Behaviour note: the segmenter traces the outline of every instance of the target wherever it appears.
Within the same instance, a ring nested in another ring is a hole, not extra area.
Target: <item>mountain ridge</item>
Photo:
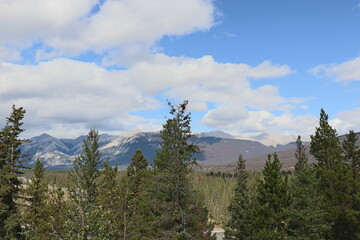
[[[267,146],[257,141],[232,138],[226,138],[218,137],[204,134],[198,134],[194,140],[200,147],[200,154],[196,154],[199,163],[208,164],[221,164],[236,161],[237,157],[242,154],[246,157],[250,158],[276,151],[292,148],[295,144],[291,143],[285,145],[271,146]],[[103,159],[107,159],[111,165],[127,165],[130,163],[132,156],[136,149],[140,149],[151,164],[156,155],[156,151],[160,149],[161,136],[159,132],[138,132],[131,135],[121,135],[117,136],[113,135],[103,134],[99,135],[99,145]],[[76,156],[81,153],[82,149],[83,140],[87,136],[80,136],[74,139],[58,138],[45,134],[40,134],[42,135],[31,138],[31,142],[22,144],[22,152],[29,155],[31,159],[28,163],[29,166],[33,166],[37,157],[41,160],[47,168],[71,168],[73,162]],[[224,133],[216,132],[217,136],[221,135],[226,137],[232,135]]]

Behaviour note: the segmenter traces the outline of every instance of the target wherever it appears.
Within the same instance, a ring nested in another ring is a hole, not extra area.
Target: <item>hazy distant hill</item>
[[[296,162],[295,155],[296,147],[296,143],[292,143],[293,147],[280,150],[276,151],[283,166],[283,169],[293,169]],[[252,170],[261,170],[263,167],[267,158],[267,154],[257,156],[253,157],[243,155],[247,162],[246,163],[247,169]],[[210,164],[205,163],[201,165],[205,170],[220,171],[226,171],[234,169],[236,165],[236,161],[230,163],[214,164]],[[315,159],[310,155],[309,151],[310,147],[309,143],[305,144],[306,148],[309,159],[309,162],[315,162]],[[358,138],[357,145],[360,146],[360,132],[357,133]],[[343,135],[339,137],[342,142],[345,138],[345,135]],[[280,149],[284,147],[281,145],[277,148]],[[285,146],[292,145],[290,144]]]
[[[201,146],[201,153],[196,156],[199,162],[203,164],[223,164],[235,162],[241,152],[246,159],[255,158],[276,151],[280,151],[294,148],[294,143],[283,145],[271,146],[267,146],[255,141],[219,137],[217,136],[231,137],[231,135],[219,132],[214,132],[207,134],[199,134],[195,142]],[[70,168],[74,159],[82,150],[82,145],[85,135],[74,139],[59,139],[43,133],[42,135],[32,138],[30,143],[23,144],[22,149],[24,153],[30,154],[32,161],[27,162],[31,167],[37,158],[43,160],[47,168]],[[161,139],[159,133],[153,132],[144,133],[146,132],[125,136],[116,136],[104,134],[100,135],[100,146],[103,158],[108,159],[111,165],[126,165],[130,163],[132,156],[136,149],[141,149],[148,160],[152,163],[160,144]]]

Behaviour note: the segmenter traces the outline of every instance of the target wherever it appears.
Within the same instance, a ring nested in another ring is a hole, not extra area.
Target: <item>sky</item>
[[[192,128],[194,132],[221,130],[237,136],[252,136],[265,132],[273,132],[300,135],[307,137],[315,132],[321,107],[329,114],[330,122],[342,135],[350,130],[360,131],[360,0],[353,0],[174,0],[0,0],[0,124],[4,124],[13,104],[26,108],[24,122],[25,136],[30,137],[46,133],[56,137],[70,138],[85,134],[93,127],[102,133],[117,134],[122,132],[159,131],[169,115],[167,101],[177,104],[189,99],[188,109],[192,115]]]

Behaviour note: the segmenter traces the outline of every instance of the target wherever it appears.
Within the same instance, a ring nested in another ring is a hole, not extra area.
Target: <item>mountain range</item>
[[[200,153],[195,156],[199,163],[205,165],[212,165],[225,164],[235,162],[240,154],[247,158],[253,158],[277,151],[287,150],[295,147],[295,143],[286,144],[274,146],[268,146],[256,141],[237,139],[229,134],[217,131],[219,132],[213,132],[198,134],[194,141],[200,146]],[[29,166],[33,166],[38,157],[48,169],[67,169],[71,167],[76,156],[81,153],[83,141],[87,136],[80,136],[74,139],[60,139],[43,133],[42,135],[31,138],[31,142],[22,144],[22,152],[29,155],[31,160],[26,162]],[[124,166],[130,163],[132,156],[136,149],[140,149],[151,164],[156,155],[156,151],[160,149],[161,138],[159,132],[141,132],[130,135],[122,135],[118,136],[103,134],[100,135],[99,142],[102,158],[108,160],[111,165],[117,165]]]
[[[285,144],[279,144],[275,146],[270,145],[266,145],[258,141],[239,139],[229,134],[219,131],[197,134],[197,138],[193,141],[200,146],[200,153],[195,156],[202,167],[209,170],[213,169],[220,170],[229,170],[234,168],[239,155],[242,154],[247,161],[247,169],[256,170],[262,169],[269,153],[277,152],[282,163],[284,169],[291,169],[295,164],[295,160],[294,156],[296,147],[296,143],[292,142]],[[101,134],[99,140],[100,151],[104,160],[108,160],[110,165],[125,166],[129,164],[136,149],[140,149],[151,164],[156,155],[156,151],[160,149],[161,138],[159,132],[139,132],[139,133],[119,135],[119,136],[105,134]],[[59,139],[47,134],[43,134],[39,136],[31,138],[31,142],[22,144],[22,152],[29,155],[31,160],[26,162],[29,166],[33,166],[38,157],[48,169],[67,169],[71,168],[74,160],[77,155],[81,153],[83,141],[87,136],[80,136],[74,139]],[[339,137],[344,140],[344,135]],[[310,156],[310,161],[314,160]],[[358,143],[360,146],[360,139]]]

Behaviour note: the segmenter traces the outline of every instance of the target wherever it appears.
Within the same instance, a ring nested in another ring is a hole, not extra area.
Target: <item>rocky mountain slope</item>
[[[225,164],[235,162],[240,153],[247,159],[254,158],[276,151],[280,151],[294,148],[294,143],[283,145],[271,146],[267,146],[256,141],[248,140],[235,139],[228,135],[220,133],[212,133],[208,134],[199,134],[195,141],[200,146],[201,152],[196,156],[200,164],[214,165]],[[161,139],[159,133],[155,132],[143,132],[127,136],[116,136],[104,134],[100,135],[100,139],[99,143],[103,159],[108,159],[111,165],[126,165],[130,163],[132,156],[136,149],[141,149],[144,154],[151,164],[160,146]],[[73,139],[59,139],[43,133],[42,135],[32,138],[30,143],[23,144],[22,149],[23,153],[29,154],[32,160],[27,162],[31,167],[37,158],[42,160],[47,168],[71,168],[74,159],[82,150],[83,136]]]

